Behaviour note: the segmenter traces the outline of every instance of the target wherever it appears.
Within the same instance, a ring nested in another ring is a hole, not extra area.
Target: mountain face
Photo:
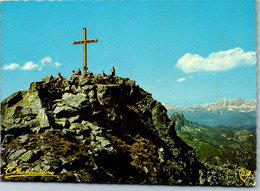
[[[235,99],[231,99],[227,100],[226,98],[221,98],[221,99],[214,103],[206,103],[202,105],[197,105],[190,107],[186,107],[182,108],[185,111],[194,111],[198,110],[211,111],[228,110],[230,111],[245,112],[251,112],[256,110],[256,100],[250,99],[252,100],[247,100],[243,98]],[[169,110],[181,109],[181,107],[177,106],[174,106],[166,105],[166,108]]]
[[[244,168],[252,172],[256,172],[256,133],[249,130],[243,129],[238,129],[230,127],[228,128],[224,126],[211,127],[192,122],[185,119],[183,114],[176,113],[170,114],[170,119],[175,121],[175,128],[178,136],[179,136],[190,146],[195,149],[197,159],[202,162],[206,165],[213,166],[218,166],[221,168],[218,170],[224,174],[229,171],[227,169],[233,167],[233,171],[231,174],[235,172],[237,168]],[[209,173],[211,169],[207,167]]]
[[[195,156],[195,151],[178,137],[175,130],[175,122],[169,119],[165,107],[153,99],[151,95],[135,84],[135,82],[126,78],[116,77],[102,77],[101,75],[83,76],[74,76],[69,80],[64,80],[61,87],[52,80],[53,76],[47,76],[40,82],[33,82],[28,91],[20,91],[10,96],[1,103],[1,142],[1,164],[2,180],[31,181],[56,181],[75,182],[120,183],[165,184],[206,185],[219,183],[207,178],[206,169],[202,163],[198,162]],[[7,169],[13,166],[18,167],[25,171],[32,169],[39,172],[52,171],[56,176],[34,177],[27,176],[7,178],[8,173]]]
[[[256,132],[256,100],[246,100],[242,98],[236,99],[232,99],[228,100],[223,98],[214,103],[208,103],[198,106],[187,107],[171,106],[166,105],[169,114],[174,112],[183,113],[186,119],[192,121],[202,124],[210,126],[216,126],[221,125],[237,127],[243,129],[248,129]]]

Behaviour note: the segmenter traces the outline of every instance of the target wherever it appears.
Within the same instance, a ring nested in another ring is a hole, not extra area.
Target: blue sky
[[[1,101],[18,90],[27,90],[31,82],[38,81],[48,75],[57,76],[58,72],[70,79],[71,71],[83,67],[83,45],[72,45],[73,41],[83,40],[83,30],[86,26],[88,39],[99,39],[98,43],[88,44],[88,66],[90,71],[96,74],[104,70],[109,73],[112,66],[115,66],[117,75],[131,78],[144,89],[152,94],[156,100],[172,105],[187,106],[209,102],[214,102],[223,97],[228,99],[243,97],[247,99],[256,99],[256,15],[255,0],[204,0],[192,1],[180,0],[172,1],[168,0],[126,1],[76,1],[12,2],[6,1],[1,3]]]

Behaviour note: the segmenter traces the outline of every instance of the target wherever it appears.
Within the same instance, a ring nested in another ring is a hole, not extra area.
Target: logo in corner
[[[239,172],[240,179],[245,182],[247,180],[251,173],[251,171],[244,169],[240,169]]]
[[[20,168],[16,166],[10,166],[12,167],[8,167],[5,172],[6,172],[5,177],[5,178],[9,179],[10,178],[17,177],[34,176],[57,176],[53,173],[55,172],[47,171],[37,171],[34,169],[33,168],[29,170],[25,171],[24,171]]]

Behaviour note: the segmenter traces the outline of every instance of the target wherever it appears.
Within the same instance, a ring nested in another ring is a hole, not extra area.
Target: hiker
[[[76,74],[75,70],[72,70],[72,74],[70,78],[70,79],[74,78],[72,77],[76,75]]]
[[[79,68],[76,73],[76,75],[81,75],[81,70]]]
[[[62,77],[60,72],[59,71],[58,76],[53,80],[57,81],[61,81],[62,82],[63,81],[63,77]]]
[[[104,73],[104,70],[102,70],[102,77],[108,76]]]
[[[112,73],[111,74],[112,77],[116,76],[115,75],[115,70],[114,65],[111,70]]]
[[[57,81],[57,85],[60,90],[63,80],[63,77],[62,77],[60,72],[59,71],[58,76],[53,80],[56,81]]]

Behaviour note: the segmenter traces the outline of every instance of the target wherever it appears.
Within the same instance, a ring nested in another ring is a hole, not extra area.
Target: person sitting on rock
[[[111,70],[112,73],[111,74],[112,77],[116,76],[115,75],[115,70],[114,65]]]
[[[89,73],[89,70],[87,66],[86,68],[86,75],[90,74]]]
[[[75,70],[72,70],[72,75],[70,79],[72,79],[72,77],[76,75],[76,74]]]
[[[76,73],[76,75],[81,75],[81,70],[79,68]]]
[[[60,72],[59,71],[58,76],[53,80],[57,81],[61,81],[62,82],[63,81],[63,77],[62,77]]]
[[[107,76],[104,72],[104,70],[102,70],[102,77],[106,77]]]
[[[57,81],[57,85],[59,89],[61,88],[63,80],[63,76],[62,78],[60,71],[58,74],[58,76],[53,80],[56,81]]]

